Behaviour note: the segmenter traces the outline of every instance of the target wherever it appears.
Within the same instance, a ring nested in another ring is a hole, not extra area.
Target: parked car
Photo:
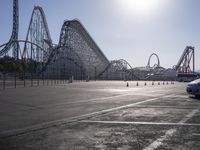
[[[178,73],[176,74],[177,80],[177,81],[182,82],[190,82],[199,78],[198,74],[196,73]]]
[[[200,97],[200,79],[198,79],[193,81],[189,83],[188,82],[187,89],[186,90],[188,94],[195,95],[196,97]]]

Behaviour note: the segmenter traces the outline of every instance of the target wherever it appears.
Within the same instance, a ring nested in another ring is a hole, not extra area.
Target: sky
[[[166,68],[170,68],[177,63],[186,46],[195,46],[195,55],[196,69],[200,70],[200,62],[199,58],[200,52],[200,8],[199,10],[200,0],[19,0],[19,39],[25,39],[27,30],[33,8],[38,5],[43,7],[47,20],[53,43],[58,44],[60,32],[64,20],[79,19],[91,36],[109,60],[124,59],[130,63],[132,67],[139,67],[146,66],[150,55],[155,52],[159,57],[161,65]],[[11,36],[12,24],[12,0],[0,0],[0,45],[7,42]],[[151,63],[152,65],[157,62],[155,57],[153,57]]]

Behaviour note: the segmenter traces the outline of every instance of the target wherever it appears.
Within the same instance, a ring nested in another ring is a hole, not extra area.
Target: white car
[[[198,79],[193,81],[189,83],[188,84],[187,89],[186,89],[188,94],[195,95],[196,97],[200,97],[200,79]]]

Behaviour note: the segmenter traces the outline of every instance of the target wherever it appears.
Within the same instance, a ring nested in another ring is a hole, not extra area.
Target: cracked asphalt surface
[[[137,87],[135,81],[129,82],[129,87],[125,87],[127,82],[117,81],[97,81],[95,82],[77,82],[70,84],[66,84],[54,86],[35,87],[29,88],[10,89],[5,91],[0,91],[0,150],[42,150],[46,149],[51,150],[66,150],[70,149],[79,150],[91,149],[126,150],[140,150],[144,149],[148,150],[161,149],[168,150],[172,149],[183,150],[198,150],[200,146],[200,100],[194,98],[187,95],[185,91],[186,83],[164,84],[156,84],[152,85],[152,82],[147,82],[147,87],[142,80]]]

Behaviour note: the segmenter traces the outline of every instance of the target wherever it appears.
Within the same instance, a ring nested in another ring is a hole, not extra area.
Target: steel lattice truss
[[[115,60],[111,61],[107,67],[98,75],[98,78],[106,79],[117,80],[129,80],[138,79],[140,78],[135,75],[132,67],[127,61],[123,59],[118,59],[120,60]]]
[[[154,53],[152,53],[149,58],[147,65],[147,68],[152,68],[160,67],[160,61],[158,55]],[[157,64],[154,64],[153,67],[150,66],[150,64],[152,56],[155,56],[157,59]]]
[[[45,15],[43,10],[40,6],[35,6],[32,13],[31,18],[28,29],[27,35],[25,40],[18,40],[18,0],[13,0],[14,4],[13,15],[13,36],[11,36],[11,42],[2,45],[6,47],[2,50],[0,52],[3,55],[9,52],[9,48],[12,46],[19,46],[19,42],[24,42],[24,47],[20,59],[26,60],[26,62],[32,65],[37,65],[30,68],[34,68],[34,73],[44,74],[49,77],[53,77],[58,78],[58,77],[67,78],[73,76],[78,79],[83,78],[95,78],[109,66],[114,63],[109,61],[86,30],[79,20],[75,20],[65,21],[62,27],[60,35],[60,40],[57,45],[53,46]],[[124,67],[120,68],[119,65],[120,63],[118,61],[118,65],[112,65],[111,70],[115,70],[117,73],[121,69],[129,74]]]
[[[48,60],[45,65],[42,71],[49,75],[50,78],[57,78],[68,79],[72,77],[73,75],[74,79],[84,79],[86,76],[86,71],[80,58],[73,50],[67,47],[62,47],[58,46],[60,47],[55,47],[50,55]]]
[[[18,0],[13,0],[13,25],[12,32],[9,42],[0,46],[0,48],[2,47],[4,48],[0,50],[0,56],[10,55],[11,56],[15,58],[16,59],[20,58],[19,57],[20,50],[19,49],[19,43],[17,42],[18,38],[19,22],[19,15],[18,4]]]
[[[175,69],[177,72],[188,73],[194,72],[195,68],[194,55],[194,47],[188,46],[187,46],[184,51],[176,66],[175,65]]]
[[[132,68],[130,64],[124,59],[109,61],[95,42],[84,27],[79,20],[66,20],[61,28],[60,39],[57,45],[53,45],[52,42],[45,14],[42,8],[38,6],[34,7],[28,29],[27,35],[25,40],[18,40],[18,0],[13,0],[13,28],[12,35],[8,43],[1,45],[0,48],[4,47],[0,52],[0,57],[8,55],[17,59],[21,59],[32,65],[31,70],[35,72],[30,73],[34,73],[41,74],[49,78],[63,78],[68,79],[72,77],[76,79],[84,79],[88,78],[93,79],[99,78],[100,79],[122,79],[126,80],[137,79],[149,79],[152,77],[161,78],[173,69],[166,69],[160,66],[160,61],[158,55],[154,53],[150,55],[147,66],[139,68]],[[191,47],[186,47],[186,48],[180,60],[175,68],[175,70],[187,72],[191,72],[190,65],[191,60],[193,59],[193,72],[194,70],[194,49]],[[153,55],[158,59],[158,63],[151,67],[150,62]],[[20,46],[21,48],[20,42],[24,43],[23,47],[23,51],[21,53]]]
[[[175,78],[175,71],[169,68],[170,69],[166,69],[160,66],[160,61],[158,55],[154,53],[152,53],[149,58],[148,61],[147,66],[143,67],[138,67],[133,69],[134,73],[138,78],[139,76],[139,79],[144,80],[171,80],[169,79],[174,80]],[[151,62],[151,60],[154,55],[157,60],[157,63],[156,63],[152,65],[150,64]]]
[[[109,63],[108,59],[105,56],[88,33],[81,23],[77,20],[73,20],[69,21],[65,21],[62,27],[60,37],[60,39],[59,44],[53,47],[50,47],[50,53],[48,59],[45,64],[42,70],[42,72],[44,72],[52,77],[57,75],[58,76],[62,78],[70,78],[72,75],[75,79],[92,78],[92,79],[96,78],[96,75],[100,73]]]
[[[58,44],[61,48],[70,49],[72,53],[73,53],[78,57],[74,57],[76,58],[70,56],[70,53],[68,53],[68,58],[79,59],[74,61],[81,63],[79,64],[82,65],[84,72],[85,70],[85,75],[90,77],[91,78],[95,78],[95,76],[103,70],[109,64],[108,60],[100,49],[88,33],[82,24],[77,20],[72,20],[70,21],[65,21],[62,27],[61,31],[59,44]]]
[[[38,6],[35,6],[32,13],[31,18],[29,25],[27,34],[26,39],[26,41],[30,41],[30,42],[35,44],[35,45],[25,42],[25,44],[23,54],[23,58],[30,59],[39,62],[46,62],[50,52],[50,48],[52,45],[52,43],[48,27],[45,15],[42,8]],[[42,49],[38,48],[41,47]]]

